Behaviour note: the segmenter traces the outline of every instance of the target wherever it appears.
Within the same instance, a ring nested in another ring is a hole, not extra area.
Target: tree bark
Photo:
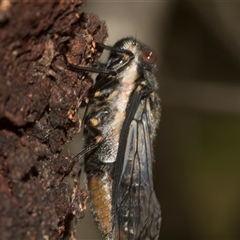
[[[103,42],[107,36],[106,25],[93,15],[81,13],[82,2],[78,0],[72,1],[39,1],[24,3],[2,0],[0,4],[0,229],[1,239],[74,239],[74,227],[71,223],[74,217],[79,220],[83,218],[88,193],[79,189],[77,183],[72,186],[62,181],[68,176],[76,176],[77,172],[73,168],[73,156],[59,155],[66,142],[71,140],[72,136],[79,131],[81,124],[77,111],[92,82],[87,73],[76,73],[68,70],[62,57],[64,53],[70,63],[90,66],[100,56],[95,47],[95,42]]]

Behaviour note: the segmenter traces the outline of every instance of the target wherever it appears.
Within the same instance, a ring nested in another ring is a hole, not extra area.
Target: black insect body
[[[110,50],[110,56],[103,71],[96,69],[92,71],[100,72],[91,91],[84,121],[85,125],[84,135],[86,140],[85,161],[85,171],[87,175],[87,183],[91,198],[91,208],[100,229],[107,239],[158,239],[160,230],[161,216],[160,207],[153,188],[152,172],[153,152],[153,142],[160,117],[160,110],[159,99],[156,94],[157,84],[153,74],[156,60],[155,54],[144,45],[132,38],[124,38],[116,43],[113,47],[101,46]],[[68,68],[76,71],[78,67],[68,63]]]

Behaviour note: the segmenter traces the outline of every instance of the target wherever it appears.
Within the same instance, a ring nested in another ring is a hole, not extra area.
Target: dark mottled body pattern
[[[95,84],[90,92],[90,97],[85,119],[85,130],[86,146],[98,143],[94,148],[85,155],[85,169],[87,176],[87,183],[91,198],[91,208],[97,222],[101,230],[107,239],[158,239],[161,218],[159,205],[153,189],[152,174],[152,165],[153,157],[152,144],[156,129],[160,116],[160,111],[159,100],[155,92],[157,87],[153,71],[156,64],[144,61],[142,54],[147,47],[131,38],[128,38],[118,41],[114,46],[105,69],[117,72],[116,76],[109,74],[99,74]],[[125,51],[119,53],[119,49]]]

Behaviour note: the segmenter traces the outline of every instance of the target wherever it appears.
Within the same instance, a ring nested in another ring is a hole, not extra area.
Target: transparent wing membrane
[[[150,136],[151,128],[149,124],[150,119],[151,109],[147,109],[147,105],[146,102],[150,99],[145,98],[139,105],[135,115],[130,124],[128,135],[126,139],[126,146],[124,158],[122,161],[124,161],[122,169],[117,169],[114,171],[121,171],[119,182],[113,185],[116,189],[116,210],[114,218],[116,220],[113,226],[114,231],[114,235],[113,239],[158,239],[158,235],[160,227],[161,216],[160,211],[160,207],[153,189],[152,174],[152,141]]]

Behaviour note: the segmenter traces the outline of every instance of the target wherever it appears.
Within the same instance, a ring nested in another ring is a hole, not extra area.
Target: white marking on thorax
[[[135,86],[135,81],[138,77],[137,66],[137,61],[135,58],[130,65],[119,75],[119,79],[121,79],[119,89],[119,93],[113,101],[112,106],[113,111],[117,111],[112,122],[108,129],[104,129],[106,130],[104,134],[106,137],[106,141],[111,147],[111,151],[108,156],[108,161],[106,162],[114,162],[116,159],[118,148],[120,135],[122,130],[122,126],[126,116],[126,110],[129,100],[131,94]]]

